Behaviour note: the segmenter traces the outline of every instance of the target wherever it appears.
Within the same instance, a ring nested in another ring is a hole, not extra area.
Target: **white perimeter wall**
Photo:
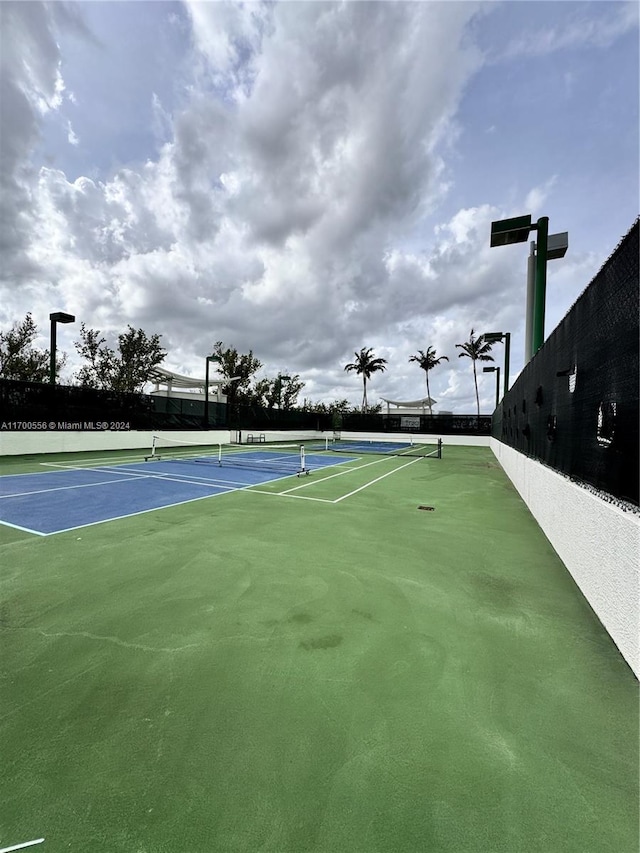
[[[210,430],[206,432],[182,431],[159,432],[147,431],[83,431],[66,430],[57,432],[51,431],[0,432],[0,455],[36,454],[65,452],[98,451],[124,449],[151,449],[153,435],[181,441],[202,444],[216,444],[230,441],[230,434],[228,430]]]
[[[423,441],[427,443],[436,443],[438,439],[442,439],[444,455],[447,445],[470,446],[490,446],[490,436],[431,434],[417,434],[397,433],[349,432],[342,430],[341,435],[345,440],[398,441],[407,441],[412,437],[414,444]],[[332,436],[332,432],[328,431],[325,435]]]
[[[200,444],[216,444],[236,439],[237,431],[210,430],[205,434],[201,431],[99,431],[61,430],[57,431],[30,431],[0,432],[0,455],[14,455],[105,450],[151,448],[153,434],[166,438]],[[256,439],[263,432],[267,441],[281,441],[333,437],[333,431],[322,432],[311,430],[293,432],[253,429],[244,429],[242,433],[243,443],[251,433]],[[427,441],[434,444],[441,437],[446,450],[446,445],[489,446],[490,436],[413,435],[414,442]],[[341,433],[345,439],[376,440],[395,440],[408,441],[407,433]]]
[[[551,469],[492,438],[489,446],[584,595],[636,676],[640,678],[640,515],[625,511]]]

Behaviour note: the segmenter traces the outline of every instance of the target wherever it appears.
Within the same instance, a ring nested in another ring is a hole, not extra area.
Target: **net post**
[[[156,458],[156,442],[157,436],[153,435],[152,438],[152,444],[150,454],[144,457],[145,462]]]
[[[441,438],[438,438],[438,458],[442,459],[442,445],[443,443]]]
[[[300,445],[300,471],[303,472],[306,470],[305,467],[305,450],[304,445]]]
[[[221,468],[222,464],[222,444],[218,444],[218,453],[217,457],[218,461],[218,464]]]

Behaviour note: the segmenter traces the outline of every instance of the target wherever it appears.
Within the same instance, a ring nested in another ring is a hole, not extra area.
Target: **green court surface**
[[[44,837],[34,850],[121,853],[528,853],[638,853],[638,683],[488,448],[446,447],[442,459],[365,459],[321,471],[43,538],[1,526],[1,781],[0,848]],[[38,469],[38,460],[3,461],[5,474]]]

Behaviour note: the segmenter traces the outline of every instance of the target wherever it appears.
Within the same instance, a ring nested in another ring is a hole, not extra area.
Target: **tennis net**
[[[144,457],[146,461],[167,461],[203,464],[211,464],[223,467],[245,468],[256,470],[275,472],[286,476],[291,475],[310,474],[305,462],[305,451],[303,446],[295,444],[270,445],[266,448],[258,445],[250,448],[227,444],[214,444],[204,445],[153,435],[151,452]]]
[[[409,436],[405,438],[399,439],[362,438],[326,437],[326,449],[330,451],[354,454],[369,454],[385,456],[405,456],[442,458],[442,439],[427,441]]]

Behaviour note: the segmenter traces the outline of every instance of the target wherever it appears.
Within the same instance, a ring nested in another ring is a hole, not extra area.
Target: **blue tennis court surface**
[[[354,440],[344,441],[338,440],[333,443],[333,449],[338,451],[363,452],[392,455],[412,451],[413,445],[409,442],[392,442],[381,440],[377,441],[373,440]]]
[[[0,523],[41,535],[46,535],[206,498],[293,476],[288,472],[279,473],[272,470],[212,464],[198,464],[191,461],[168,460],[163,461],[105,465],[90,468],[50,467],[43,473],[8,475],[0,478]],[[308,454],[305,462],[311,471],[351,460]],[[264,450],[256,460],[268,466],[271,459]]]

